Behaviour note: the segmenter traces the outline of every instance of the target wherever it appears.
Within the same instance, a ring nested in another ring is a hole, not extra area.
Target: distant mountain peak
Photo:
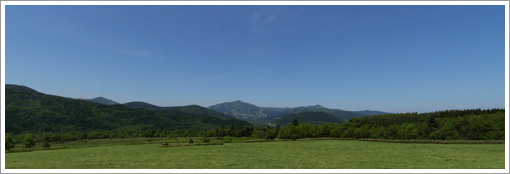
[[[120,104],[112,100],[105,98],[101,96],[99,97],[98,97],[91,99],[85,99],[85,100],[101,104],[108,105],[113,105]]]
[[[242,100],[237,100],[230,102],[225,102],[228,103],[236,103],[245,104],[249,104],[249,103],[241,101]]]
[[[35,93],[41,93],[33,89],[26,86],[20,85],[11,84],[7,84],[6,83],[5,88],[10,90],[13,91],[18,92]]]
[[[325,107],[324,107],[318,104],[317,104],[313,106],[310,106],[310,107],[318,109],[327,108]]]
[[[150,104],[145,102],[139,101],[132,101],[134,102],[129,102],[122,105],[132,108],[139,108],[152,110],[156,110],[161,108],[161,107]]]
[[[220,112],[221,113],[222,113],[233,116],[237,118],[246,117],[262,116],[263,112],[262,108],[249,103],[243,102],[240,100],[236,100],[236,101],[220,103],[220,104],[213,105],[207,108]]]

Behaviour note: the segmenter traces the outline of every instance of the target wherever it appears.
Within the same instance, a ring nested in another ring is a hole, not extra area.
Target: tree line
[[[357,138],[384,139],[390,139],[411,140],[415,139],[434,140],[504,140],[505,132],[505,109],[488,109],[488,110],[474,109],[470,110],[452,110],[440,111],[429,113],[413,113],[391,114],[376,116],[370,116],[353,118],[341,125],[335,124],[330,124],[316,125],[305,123],[298,124],[294,123],[287,125],[280,130],[277,138],[288,139],[324,137]]]
[[[26,133],[14,135],[7,134],[6,139],[6,148],[13,147],[15,143],[28,142],[32,139],[36,142],[62,142],[86,139],[98,139],[140,137],[251,137],[272,140],[276,138],[283,139],[315,138],[324,137],[352,138],[357,139],[361,138],[380,139],[411,140],[419,139],[424,140],[504,140],[505,132],[505,109],[491,109],[487,110],[475,109],[469,110],[452,110],[440,111],[429,113],[410,113],[390,114],[375,116],[369,116],[353,118],[343,124],[333,123],[318,124],[302,123],[295,119],[287,125],[282,127],[278,126],[270,126],[262,128],[244,125],[240,123],[229,127],[223,126],[214,129],[206,130],[189,129],[168,131],[170,130],[149,128],[137,130],[133,128],[125,129],[118,129],[111,131],[101,131],[97,130],[88,132],[83,132],[73,131],[57,133],[53,132],[48,132],[37,134],[32,134]]]

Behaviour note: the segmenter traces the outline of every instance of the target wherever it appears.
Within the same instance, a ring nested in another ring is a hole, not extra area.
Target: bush
[[[49,148],[50,146],[51,145],[47,142],[44,142],[43,147],[44,148]]]
[[[268,140],[274,140],[276,137],[278,133],[277,131],[271,128],[272,129],[267,129],[267,131],[265,133],[265,138]]]
[[[88,134],[87,139],[99,139],[103,134],[103,133],[96,131],[97,132],[92,132]]]
[[[111,137],[110,134],[106,133],[102,134],[99,138],[100,139],[107,139]]]
[[[10,136],[6,136],[5,139],[5,144],[6,150],[7,150],[11,149],[15,147],[15,143],[12,137]]]
[[[30,148],[34,146],[35,144],[35,140],[33,136],[31,135],[26,135],[24,138],[23,142],[24,142],[26,148]]]
[[[455,127],[453,123],[449,121],[450,122],[445,123],[445,124],[441,129],[434,131],[431,135],[431,136],[433,139],[446,140],[454,140],[459,138],[459,134]]]
[[[202,142],[206,142],[204,143],[210,142],[210,139],[207,137],[202,137]]]
[[[189,139],[189,144],[193,144],[194,141],[191,139]]]

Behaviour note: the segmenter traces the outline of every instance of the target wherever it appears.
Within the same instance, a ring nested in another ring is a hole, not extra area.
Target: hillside
[[[195,105],[190,105],[188,106],[182,106],[170,107],[166,107],[162,110],[169,110],[173,109],[178,110],[182,112],[187,113],[199,115],[207,115],[217,117],[219,118],[228,120],[229,119],[235,119],[235,117],[230,116],[216,111],[205,108],[201,106]]]
[[[138,102],[138,101],[136,102],[131,102],[123,104],[125,106],[132,108],[141,109],[154,110],[158,110],[161,108],[159,107],[148,103],[142,102]]]
[[[344,120],[331,114],[324,112],[318,112],[313,111],[309,112],[304,112],[292,114],[285,116],[280,119],[276,120],[275,122],[277,125],[284,126],[290,123],[295,119],[300,123],[322,124],[329,123],[335,123],[342,124]]]
[[[116,102],[105,98],[103,97],[96,97],[98,98],[90,99],[85,99],[85,100],[101,104],[107,105],[111,105],[120,104]]]
[[[239,101],[227,102],[218,104],[208,107],[209,109],[213,110],[244,120],[259,124],[275,123],[275,121],[289,115],[294,114],[308,112],[323,112],[336,117],[342,120],[346,120],[357,117],[373,115],[378,115],[389,114],[385,112],[367,110],[363,111],[346,111],[338,109],[331,109],[324,107],[320,105],[309,106],[305,106],[290,108],[265,107],[261,107],[248,103],[244,102],[237,100]]]
[[[252,117],[258,117],[262,118],[267,117],[273,115],[282,109],[276,108],[267,108],[259,107],[255,105],[248,103],[244,102],[237,100],[239,101],[227,102],[215,105],[214,105],[207,108],[213,110],[229,115],[234,116],[237,118],[242,118],[246,119]]]
[[[162,112],[158,112],[145,109],[138,109],[132,108],[122,105],[105,105],[83,100],[67,98],[58,96],[44,94],[24,86],[12,85],[6,85],[6,132],[16,134],[24,132],[32,133],[51,132],[65,132],[74,131],[81,132],[109,130],[137,130],[154,129],[167,130],[190,129],[201,130],[212,129],[223,126],[239,125],[251,125],[244,121],[233,119],[226,120],[205,114],[196,114],[188,113],[177,110]]]
[[[182,112],[196,115],[211,116],[227,120],[236,118],[213,110],[212,110],[196,105],[183,106],[169,107],[161,107],[153,105],[148,103],[142,102],[128,102],[130,103],[125,103],[124,105],[131,108],[147,109],[149,110],[161,112],[178,111]]]
[[[323,107],[319,105],[314,105],[316,106],[311,106],[305,107],[305,106],[287,109],[277,114],[277,116],[282,117],[287,115],[300,113],[309,112],[323,112],[337,117],[343,119],[347,120],[351,118],[356,117],[367,116],[362,113],[341,110],[339,109],[330,109]]]

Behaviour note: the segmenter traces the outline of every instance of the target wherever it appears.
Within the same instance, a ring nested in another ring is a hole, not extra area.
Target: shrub
[[[459,134],[452,122],[448,121],[450,122],[445,123],[445,125],[440,129],[433,132],[432,132],[431,136],[433,139],[446,140],[454,140],[459,138]]]
[[[223,145],[223,143],[219,142],[214,143],[216,142],[211,142],[209,143],[205,143],[205,145]]]
[[[191,139],[189,139],[189,144],[193,144],[194,141]]]
[[[44,142],[43,147],[44,148],[49,148],[50,146],[51,145],[47,142]]]
[[[7,150],[11,149],[15,147],[15,143],[12,137],[10,136],[6,136],[5,139],[5,144],[6,150]]]
[[[99,139],[103,134],[103,133],[96,131],[97,132],[92,132],[88,134],[87,139]]]
[[[204,143],[210,142],[210,139],[207,137],[202,137],[202,142],[206,142]]]
[[[110,134],[106,133],[102,134],[99,138],[100,139],[107,139],[111,137]]]
[[[35,144],[35,140],[33,136],[31,135],[26,135],[24,138],[23,142],[24,142],[26,148],[30,148],[34,146]]]

